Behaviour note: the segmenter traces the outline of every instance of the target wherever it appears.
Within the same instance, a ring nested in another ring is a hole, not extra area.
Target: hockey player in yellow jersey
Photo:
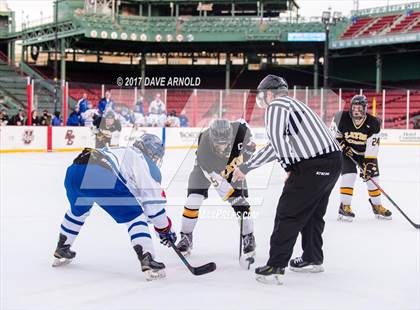
[[[355,215],[351,207],[355,181],[357,176],[357,166],[349,157],[353,158],[360,166],[360,175],[367,184],[369,199],[374,215],[378,218],[391,219],[392,213],[381,205],[381,191],[369,180],[372,179],[379,184],[379,170],[377,157],[380,143],[380,121],[374,116],[367,113],[367,108],[368,102],[366,97],[362,95],[356,95],[351,100],[350,111],[340,111],[334,117],[332,124],[331,129],[339,142],[343,152],[343,166],[341,176],[339,217],[338,215],[339,220],[343,220],[352,221]]]

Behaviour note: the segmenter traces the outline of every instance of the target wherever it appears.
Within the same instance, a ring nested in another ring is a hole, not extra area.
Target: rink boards
[[[0,128],[0,153],[27,152],[66,151],[77,151],[85,147],[94,147],[96,138],[89,127],[47,127],[25,126],[6,126]],[[118,141],[118,145],[123,146],[131,145],[135,139],[145,133],[152,133],[161,137],[167,149],[175,149],[192,148],[196,147],[198,135],[204,128],[167,128],[145,127],[134,128],[132,127],[124,127],[118,137],[114,137],[114,144]],[[385,129],[381,133],[381,141],[382,145],[403,145],[420,146],[420,130]],[[252,128],[254,140],[258,145],[264,145],[266,142],[266,134],[264,128]]]

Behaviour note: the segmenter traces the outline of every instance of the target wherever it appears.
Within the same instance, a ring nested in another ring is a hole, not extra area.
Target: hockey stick
[[[249,270],[252,263],[253,264],[255,261],[254,257],[248,257],[244,259],[246,260],[242,260],[242,250],[243,246],[242,242],[243,234],[243,226],[244,216],[243,212],[241,212],[240,219],[240,224],[239,253],[239,263],[241,267],[246,269]],[[245,181],[243,180],[242,179],[241,186],[241,193],[242,197],[245,197],[244,188]]]
[[[241,213],[240,218],[240,228],[239,249],[239,261],[241,261],[242,253],[242,242],[243,226],[243,213]]]
[[[190,271],[193,274],[197,276],[205,274],[212,272],[217,269],[216,268],[216,264],[213,262],[208,263],[204,265],[196,267],[191,266],[189,263],[173,242],[169,241],[169,243],[172,248],[179,257],[184,264]]]
[[[242,250],[242,243],[243,225],[243,212],[241,212],[240,217],[240,227],[239,250],[239,262],[241,262]],[[244,196],[244,180],[242,180],[241,183],[241,194],[243,198]]]
[[[412,221],[403,211],[391,198],[380,186],[379,184],[370,177],[365,181],[369,181],[369,180],[376,186],[378,190],[384,194],[384,195],[391,203],[405,218],[411,225],[417,229],[420,229],[420,224],[417,224]],[[359,163],[351,157],[346,155],[349,158],[360,168],[358,169],[363,169]]]

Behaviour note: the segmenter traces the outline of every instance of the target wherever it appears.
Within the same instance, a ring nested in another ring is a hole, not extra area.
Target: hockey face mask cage
[[[267,100],[267,92],[270,91],[273,93],[273,97],[276,98],[279,96],[281,96],[280,93],[281,91],[283,94],[287,94],[287,88],[280,88],[276,89],[267,89],[259,91],[256,96],[256,103],[258,107],[264,109],[268,107],[269,103]]]
[[[259,91],[256,96],[256,103],[259,108],[265,109],[268,105],[266,101],[266,92],[264,91]]]
[[[228,126],[230,127],[223,130],[219,129],[217,131],[211,130],[210,129],[211,146],[213,151],[217,154],[223,157],[226,157],[230,155],[230,153],[233,137],[233,131],[232,126]],[[224,151],[220,151],[222,145],[226,147],[222,150]]]
[[[161,154],[157,152],[150,152],[150,153],[146,155],[148,156],[154,161],[157,166],[158,167],[160,168],[162,164],[163,158],[163,153]]]
[[[367,111],[367,107],[360,104],[353,104],[351,107],[351,109],[350,114],[352,119],[355,120],[362,120],[366,115]],[[354,106],[358,106],[362,107],[362,110],[361,115],[357,116],[356,117],[353,113],[353,108]]]
[[[256,104],[260,108],[265,108],[271,103],[267,101],[267,91],[271,91],[273,94],[273,98],[282,94],[283,92],[287,95],[288,86],[287,82],[282,78],[278,76],[269,74],[260,83],[257,88]]]
[[[367,104],[360,102],[355,102],[350,105],[350,115],[352,119],[357,121],[365,118],[366,117],[367,109]],[[360,115],[357,115],[357,116],[353,114],[353,107],[361,107],[361,111]]]
[[[164,150],[162,142],[158,137],[150,134],[145,134],[138,140],[132,145],[137,148],[141,151],[151,159],[153,160],[158,167],[161,167],[164,154]]]
[[[350,115],[353,120],[361,120],[366,117],[367,111],[367,104],[368,106],[367,98],[364,96],[356,96],[352,98],[350,106]],[[358,106],[362,107],[361,115],[359,116],[355,116],[353,113],[353,108],[354,106]]]

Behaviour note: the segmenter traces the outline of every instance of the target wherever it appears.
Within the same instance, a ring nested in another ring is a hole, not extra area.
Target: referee
[[[264,283],[281,284],[285,269],[288,265],[299,231],[302,235],[303,256],[290,260],[290,266],[292,271],[322,272],[323,254],[322,247],[323,243],[322,236],[325,223],[323,219],[325,214],[330,194],[339,176],[341,169],[342,156],[338,143],[318,116],[307,106],[301,102],[288,96],[288,85],[283,78],[273,75],[268,75],[260,83],[257,89],[257,105],[266,109],[265,116],[265,122],[266,130],[269,140],[268,144],[257,152],[246,162],[235,169],[233,178],[241,180],[251,170],[277,159],[288,174],[277,208],[273,231],[270,241],[270,248],[269,259],[266,266],[256,268],[257,280]]]

